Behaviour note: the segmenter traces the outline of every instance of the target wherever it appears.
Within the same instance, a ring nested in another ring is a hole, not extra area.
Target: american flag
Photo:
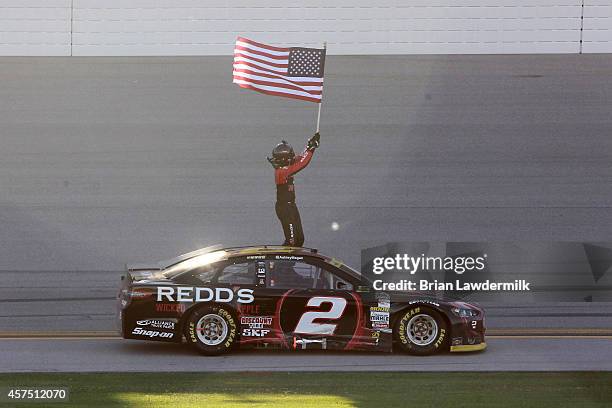
[[[325,53],[325,49],[305,48],[300,47],[284,48],[272,46],[250,40],[239,36],[235,44],[233,70],[233,83],[243,88],[251,89],[266,94],[299,99],[320,103],[322,98]]]

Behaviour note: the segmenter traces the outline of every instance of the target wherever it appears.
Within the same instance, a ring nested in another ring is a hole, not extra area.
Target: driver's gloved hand
[[[314,150],[320,146],[320,133],[318,132],[314,134],[314,136],[309,139],[307,145],[308,150]]]

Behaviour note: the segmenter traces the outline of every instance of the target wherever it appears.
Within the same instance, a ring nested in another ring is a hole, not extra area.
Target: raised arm
[[[295,174],[307,166],[310,162],[314,154],[315,149],[319,147],[320,143],[320,134],[317,132],[313,137],[309,139],[306,146],[304,150],[300,155],[296,156],[295,160],[288,168],[288,175],[292,175]]]

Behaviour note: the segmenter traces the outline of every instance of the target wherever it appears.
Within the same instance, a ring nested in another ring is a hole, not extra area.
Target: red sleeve
[[[288,167],[287,172],[288,172],[287,176],[291,176],[295,174],[307,166],[310,162],[313,156],[314,152],[313,150],[305,149],[300,155],[296,156],[296,160]]]

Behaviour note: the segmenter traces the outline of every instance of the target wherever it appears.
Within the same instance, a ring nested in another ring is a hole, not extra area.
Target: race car
[[[228,352],[236,347],[275,348],[294,350],[324,349],[329,350],[361,350],[391,352],[395,348],[414,355],[426,355],[449,350],[453,352],[482,350],[486,348],[484,311],[476,305],[456,301],[444,300],[416,293],[390,293],[375,291],[364,277],[340,261],[323,255],[314,249],[278,246],[226,247],[215,246],[205,248],[153,265],[130,265],[123,277],[117,304],[117,322],[123,338],[181,343],[184,339],[203,355],[217,355]]]

